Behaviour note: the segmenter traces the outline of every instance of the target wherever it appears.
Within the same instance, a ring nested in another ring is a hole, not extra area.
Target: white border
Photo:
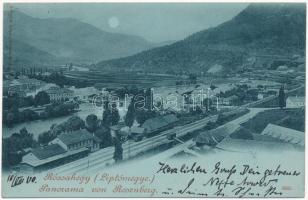
[[[3,71],[3,3],[93,3],[91,2],[102,3],[130,3],[134,2],[143,3],[152,3],[154,2],[169,3],[227,3],[285,3],[289,2],[290,3],[306,3],[306,58],[308,49],[307,44],[307,29],[308,25],[307,10],[307,0],[270,0],[272,1],[264,0],[215,0],[217,1],[209,0],[168,0],[170,1],[162,0],[89,0],[41,0],[37,1],[29,0],[4,0],[0,5],[1,14],[0,17],[1,39],[0,44],[1,44],[0,55],[0,59],[1,63],[0,72],[1,79],[0,90],[1,97],[0,102],[0,108],[1,112],[0,117],[0,131],[2,136],[2,89],[3,81],[2,83]],[[308,157],[305,147],[305,198],[266,198],[271,200],[280,199],[305,199],[306,195],[306,191],[308,177],[306,161]],[[80,199],[108,199],[113,200],[122,199],[124,198],[77,198]],[[38,199],[36,200],[46,199],[46,198],[7,198],[12,200],[25,199]],[[192,199],[194,200],[202,198],[167,198],[168,200],[183,199]],[[162,198],[126,198],[129,199],[138,199],[142,200],[147,199],[164,199]],[[306,100],[305,105],[307,106],[308,99],[307,98],[307,72],[306,75]],[[75,198],[47,198],[49,199],[59,199],[63,200],[70,199],[77,199]],[[308,119],[307,118],[307,114],[305,111],[305,125],[307,125]],[[0,181],[0,193],[2,194],[2,181]],[[2,142],[0,142],[1,156],[0,154],[2,160]],[[308,144],[308,137],[305,137],[305,144]],[[221,198],[207,198],[210,199],[217,200],[221,200]],[[305,133],[307,133],[307,126],[305,127]],[[253,198],[256,199],[266,199],[264,198]],[[2,166],[1,164],[0,169],[2,172]],[[228,198],[231,199],[238,199],[236,198]],[[242,198],[245,199],[250,199],[248,198]],[[2,200],[2,195],[0,197]],[[307,68],[307,62],[306,65]]]

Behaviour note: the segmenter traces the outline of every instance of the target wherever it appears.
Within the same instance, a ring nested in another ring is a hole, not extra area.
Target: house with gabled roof
[[[22,159],[21,163],[16,166],[15,165],[15,169],[18,169],[23,172],[28,173],[40,172],[46,170],[59,166],[64,164],[84,157],[88,155],[89,151],[89,149],[84,147],[74,150],[68,151],[58,144],[57,144],[46,145],[48,146],[38,147],[30,150],[27,154],[22,157]]]
[[[286,101],[286,108],[297,108],[304,107],[305,105],[305,97],[301,96],[291,96],[287,98]]]
[[[173,114],[169,114],[169,115],[154,117],[156,118],[151,118],[145,121],[141,126],[141,128],[144,128],[144,131],[147,136],[149,136],[167,129],[173,126],[178,120],[178,118]]]
[[[90,133],[85,129],[81,129],[75,131],[63,133],[59,135],[53,140],[49,142],[50,146],[52,144],[57,144],[61,146],[63,148],[68,151],[76,150],[82,148],[87,148],[92,152],[99,150],[101,139]]]

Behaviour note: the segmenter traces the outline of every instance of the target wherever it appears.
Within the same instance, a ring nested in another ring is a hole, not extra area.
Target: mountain
[[[4,12],[4,35],[7,37],[11,35],[12,40],[16,40],[21,41],[35,48],[48,53],[67,62],[96,62],[99,60],[103,60],[127,56],[149,49],[154,45],[142,38],[137,36],[106,32],[91,25],[71,18],[48,18],[44,19],[31,17],[19,11],[15,10],[11,12],[7,11]]]
[[[159,47],[168,45],[172,44],[176,42],[176,40],[165,40],[167,41],[157,42],[159,43],[154,43],[154,47],[152,48],[156,47]]]
[[[103,70],[140,71],[170,73],[183,72],[196,72],[194,73],[206,72],[214,66],[220,66],[226,72],[233,71],[243,66],[250,60],[256,56],[263,55],[268,55],[291,56],[296,54],[305,55],[305,30],[306,22],[305,9],[305,4],[284,4],[270,3],[262,4],[256,3],[251,4],[232,19],[216,27],[195,33],[181,41],[176,42],[172,44],[142,52],[135,55],[123,58],[99,62],[97,68]]]
[[[40,64],[45,63],[52,63],[57,64],[55,63],[62,61],[60,60],[54,56],[46,52],[40,50],[34,47],[23,42],[16,40],[12,40],[10,44],[9,42],[9,38],[8,37],[4,37],[4,41],[3,54],[3,61],[5,69],[5,70],[11,67],[17,68],[21,68],[24,66],[31,66]],[[11,44],[11,50],[9,47]]]

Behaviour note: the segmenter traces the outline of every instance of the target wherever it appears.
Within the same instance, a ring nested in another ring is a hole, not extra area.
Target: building
[[[157,106],[159,110],[159,108],[161,107],[165,110],[179,111],[185,109],[185,98],[187,98],[188,98],[188,95],[185,97],[185,95],[180,94],[177,92],[173,92],[175,93],[171,93],[167,94],[166,98],[159,98],[161,97],[161,93],[157,94],[155,94],[154,99],[155,103],[154,105],[158,105],[158,102],[162,103],[161,104],[160,107],[159,106]]]
[[[21,76],[20,78],[11,80],[6,80],[3,82],[4,84],[3,86],[4,94],[12,95],[13,94],[17,94],[20,96],[26,96],[24,95],[28,92],[37,90],[45,84],[45,82],[35,79],[31,79],[27,77]]]
[[[258,93],[258,97],[257,95],[258,100],[259,100],[264,98],[264,94],[262,93]]]
[[[200,147],[203,146],[215,146],[227,137],[228,137],[234,132],[240,128],[240,126],[236,124],[230,123],[228,123],[215,129],[210,130],[200,133],[196,138],[196,146]]]
[[[130,128],[130,131],[132,135],[143,135],[145,132],[145,128],[133,126],[133,127]]]
[[[291,96],[287,98],[286,101],[286,108],[295,108],[304,107],[305,105],[305,97],[301,96]]]
[[[146,136],[150,136],[162,131],[163,131],[174,126],[174,125],[178,120],[178,119],[175,115],[171,114],[167,114],[169,115],[154,117],[156,118],[151,118],[145,121],[141,126],[141,128],[144,128],[144,132]]]
[[[79,88],[74,88],[73,86],[72,90],[74,91],[74,97],[78,99],[76,100],[85,101],[91,101],[92,99],[92,102],[94,98],[97,97],[97,94],[100,94],[100,91],[93,87]]]
[[[262,131],[261,135],[271,136],[272,137],[288,143],[304,147],[305,141],[305,133],[303,132],[288,128],[272,124],[268,124],[264,130]]]
[[[19,97],[26,97],[27,95],[26,90],[25,90],[18,88],[11,88],[4,94],[7,94],[9,96],[17,95]]]
[[[66,88],[54,87],[50,87],[50,88],[46,90],[46,92],[49,96],[51,101],[62,101],[71,100],[73,97],[74,93],[73,91]]]
[[[124,129],[126,129],[126,126],[124,124],[120,123],[116,124],[118,125],[114,125],[110,127],[111,135],[114,138],[118,138],[122,141],[125,141],[126,140],[128,135],[128,131]]]
[[[72,151],[80,149],[85,148],[89,149],[92,152],[99,150],[101,140],[97,137],[91,134],[85,129],[79,129],[81,130],[74,131],[67,133],[63,133],[59,135],[53,140],[49,143],[49,145],[56,144],[60,145],[61,147],[67,151]]]
[[[258,100],[268,97],[274,95],[278,94],[277,93],[276,91],[272,91],[270,90],[266,92],[263,91],[258,93],[258,97],[257,95]]]
[[[219,149],[223,149],[223,151],[235,152],[248,153],[254,156],[256,152],[263,152],[267,153],[270,151],[282,152],[285,151],[292,151],[297,150],[299,149],[293,146],[293,145],[280,142],[272,141],[266,141],[252,140],[238,139],[234,139],[227,137],[217,144],[216,148]]]
[[[53,168],[64,164],[84,157],[88,155],[89,151],[89,149],[85,147],[70,151],[66,150],[61,146],[58,144],[52,144],[44,147],[40,147],[33,149],[23,156],[22,159],[21,163],[14,168],[25,173],[32,173],[39,172]]]
[[[231,96],[226,98],[220,98],[220,102],[222,105],[226,105],[228,106],[233,105],[237,105],[239,104],[239,100],[238,96],[234,95]]]

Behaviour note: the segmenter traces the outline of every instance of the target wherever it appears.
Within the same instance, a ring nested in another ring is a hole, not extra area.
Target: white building
[[[291,96],[287,98],[286,103],[286,108],[295,108],[304,107],[305,105],[305,97],[299,96]]]
[[[26,96],[26,95],[28,92],[32,92],[37,90],[46,84],[45,82],[35,79],[31,79],[27,77],[21,76],[17,79],[9,80],[2,82],[4,83],[3,87],[4,93],[8,93],[10,95],[16,93],[22,96]]]
[[[73,97],[74,92],[73,91],[66,88],[54,87],[50,87],[46,92],[49,96],[51,101],[64,101],[68,99],[69,100],[71,100]]]
[[[84,148],[88,148],[91,152],[99,150],[99,143],[101,142],[100,139],[95,136],[94,136],[84,129],[80,129],[82,130],[79,130],[67,133],[63,133],[59,135],[53,140],[49,143],[49,145],[56,144],[60,145],[61,147],[67,151],[78,150],[76,149]]]
[[[95,95],[100,93],[100,91],[93,87],[79,88],[72,87],[71,89],[74,91],[74,96],[79,100],[84,101],[88,101],[92,99],[88,99]]]

